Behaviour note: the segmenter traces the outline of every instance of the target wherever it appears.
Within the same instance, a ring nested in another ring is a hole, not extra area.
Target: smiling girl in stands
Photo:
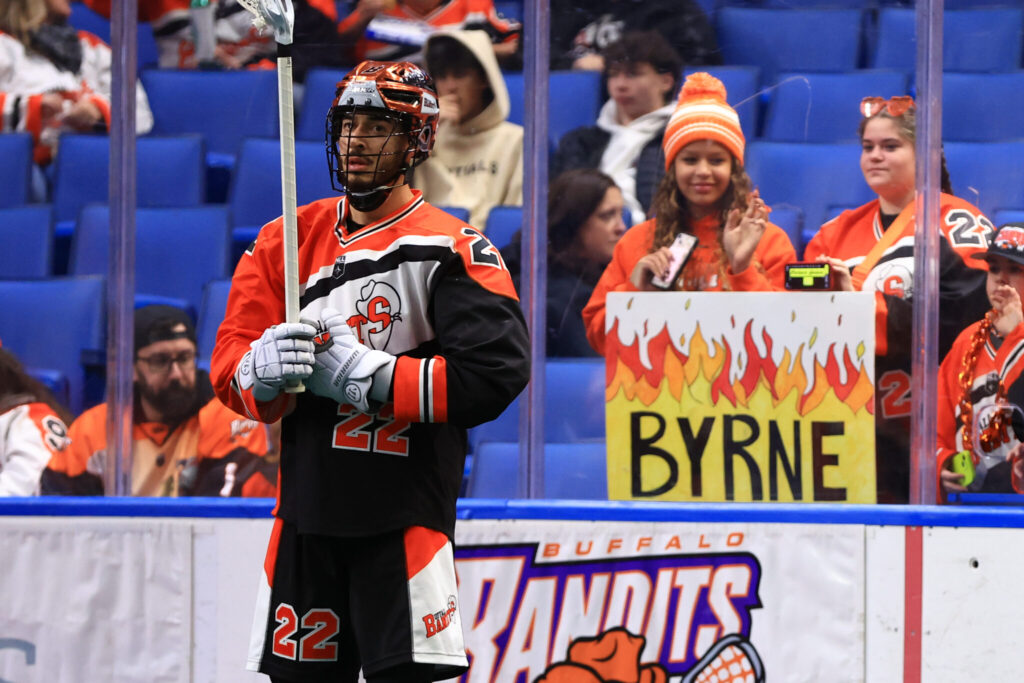
[[[867,183],[878,196],[875,200],[842,214],[825,224],[805,249],[804,260],[830,263],[836,290],[874,292],[876,316],[876,356],[875,373],[877,480],[879,502],[907,502],[909,495],[909,444],[911,403],[910,386],[916,182],[915,173],[915,106],[910,96],[890,98],[869,97],[861,102],[861,168]],[[978,208],[951,195],[950,181],[943,162],[940,201],[940,228],[946,239],[940,240],[939,289],[939,353],[944,355],[960,330],[983,316],[986,309],[984,262],[967,258],[973,253],[983,253],[994,227]]]
[[[726,103],[726,90],[719,80],[705,73],[694,73],[686,79],[662,140],[667,167],[654,201],[654,217],[627,231],[615,248],[613,259],[605,270],[583,312],[589,343],[603,355],[605,340],[605,298],[610,291],[663,291],[652,285],[652,278],[669,276],[670,246],[680,232],[696,236],[698,242],[684,268],[669,285],[669,289],[693,291],[770,291],[783,289],[785,264],[795,261],[795,250],[784,231],[768,221],[769,210],[752,185],[743,165],[745,141],[736,111]]]

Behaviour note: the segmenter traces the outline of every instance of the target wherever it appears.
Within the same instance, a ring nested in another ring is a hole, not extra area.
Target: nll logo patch
[[[340,279],[344,275],[346,263],[346,256],[341,254],[335,261],[332,272],[332,279]]]

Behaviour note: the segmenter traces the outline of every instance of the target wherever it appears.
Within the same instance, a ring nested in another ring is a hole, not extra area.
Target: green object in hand
[[[964,477],[961,483],[965,487],[970,485],[975,480],[975,471],[970,452],[966,450],[957,453],[952,457],[951,466],[951,470],[956,473],[964,475]]]
[[[191,0],[190,4],[190,8],[202,8],[206,7],[210,4],[210,0]]]

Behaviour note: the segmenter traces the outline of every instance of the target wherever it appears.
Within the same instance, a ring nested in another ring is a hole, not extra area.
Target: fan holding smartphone
[[[659,186],[653,205],[654,217],[627,231],[616,247],[612,262],[608,265],[583,312],[589,342],[599,353],[603,353],[605,337],[605,298],[609,291],[776,291],[784,289],[785,265],[796,260],[795,250],[784,231],[767,220],[770,211],[744,171],[744,138],[736,111],[726,103],[726,90],[720,81],[707,73],[696,73],[687,77],[665,132],[662,145],[666,161],[666,173]]]

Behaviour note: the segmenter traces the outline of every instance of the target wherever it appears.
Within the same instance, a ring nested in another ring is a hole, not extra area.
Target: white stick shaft
[[[283,258],[285,317],[285,322],[291,323],[299,321],[299,288],[297,230],[296,211],[297,207],[296,188],[295,153],[292,78],[292,63],[290,57],[279,57],[277,61],[281,158],[283,236]],[[302,392],[304,386],[300,383],[287,386],[288,393]]]
[[[297,254],[296,183],[293,103],[292,84],[292,66],[290,57],[281,57],[277,61],[278,73],[281,161],[283,236],[283,254],[285,289],[285,321],[290,323],[299,321],[299,291]]]

